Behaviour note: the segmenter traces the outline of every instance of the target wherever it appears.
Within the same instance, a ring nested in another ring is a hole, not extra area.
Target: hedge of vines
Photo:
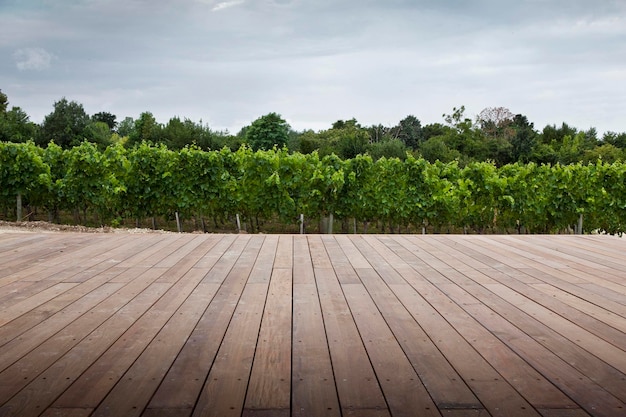
[[[391,230],[434,231],[509,232],[548,233],[569,230],[584,216],[584,230],[621,234],[626,229],[626,167],[623,163],[560,165],[511,164],[498,168],[490,163],[473,163],[461,168],[457,163],[434,163],[408,156],[406,160],[384,158],[374,161],[367,155],[344,161],[333,155],[321,158],[316,154],[291,153],[282,149],[254,152],[245,146],[235,152],[226,149],[206,152],[190,146],[179,151],[144,143],[130,150],[116,144],[102,150],[87,142],[66,151],[51,142],[45,149],[30,143],[1,142],[0,147],[0,206],[8,217],[15,216],[16,196],[20,196],[25,205],[47,211],[54,219],[59,212],[75,212],[81,219],[92,218],[104,225],[115,225],[136,220],[170,216],[177,211],[183,218],[232,220],[238,214],[253,232],[263,228],[264,220],[296,225],[302,213],[309,224],[331,214],[337,219],[347,219],[360,227],[375,222]]]

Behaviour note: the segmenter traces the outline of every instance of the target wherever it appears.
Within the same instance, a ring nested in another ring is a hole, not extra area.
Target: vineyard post
[[[577,234],[583,234],[583,214],[580,214],[579,216],[577,228]]]
[[[22,197],[21,192],[18,191],[16,201],[16,210],[17,222],[21,222],[22,220]]]
[[[328,219],[328,227],[327,232],[328,234],[332,234],[333,232],[333,213],[330,213]]]
[[[176,211],[175,214],[177,226],[178,233],[181,233],[182,231],[180,219],[178,211]]]
[[[304,234],[304,214],[301,213],[300,216],[300,234]]]
[[[241,226],[239,214],[236,214],[236,221],[238,233],[241,233]]]

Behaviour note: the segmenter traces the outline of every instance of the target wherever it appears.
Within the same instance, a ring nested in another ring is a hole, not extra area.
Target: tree
[[[286,145],[289,138],[289,125],[282,118],[279,114],[272,112],[255,120],[245,131],[245,137],[247,142],[253,150],[257,150],[261,149],[268,150],[275,146],[280,148]]]
[[[626,149],[626,132],[619,134],[615,132],[607,132],[603,135],[602,142],[610,144],[618,148]]]
[[[90,120],[82,105],[74,101],[69,101],[65,98],[54,103],[54,108],[53,112],[46,116],[42,125],[41,132],[40,143],[45,144],[53,141],[63,148],[68,148],[79,145],[85,138],[85,130]]]
[[[422,144],[420,148],[420,152],[425,159],[432,163],[437,161],[446,162],[450,162],[460,158],[461,155],[459,151],[455,149],[451,149],[446,143],[443,136],[434,136]]]
[[[483,109],[478,116],[478,122],[485,134],[492,137],[502,136],[509,137],[512,135],[512,131],[511,127],[514,117],[513,113],[507,108],[503,107],[488,107]]]
[[[142,142],[147,142],[158,143],[160,139],[161,129],[161,125],[159,125],[151,112],[143,112],[135,122],[132,130],[130,133],[127,145],[131,147]]]
[[[85,138],[90,142],[100,145],[101,148],[104,148],[112,143],[111,136],[112,138],[112,133],[108,124],[104,122],[100,121],[92,121],[86,126],[85,133]]]
[[[0,90],[0,115],[6,113],[7,107],[8,109],[8,98],[6,94],[2,93],[2,90]]]
[[[398,139],[403,142],[406,147],[412,149],[417,149],[424,140],[424,135],[420,120],[413,115],[409,115],[400,121],[398,125],[391,129],[391,135],[394,139]]]
[[[519,114],[514,116],[513,122],[512,126],[516,134],[511,138],[512,150],[512,160],[526,163],[530,161],[533,150],[536,145],[536,140],[537,134],[532,123],[529,122],[526,116]]]
[[[332,128],[318,133],[317,137],[319,141],[319,152],[321,156],[335,154],[343,159],[350,159],[360,154],[366,153],[368,145],[370,141],[370,133],[364,128],[354,119],[346,121],[340,120],[332,124]]]
[[[0,141],[25,142],[31,140],[35,140],[38,134],[38,125],[37,125],[29,120],[29,116],[19,107],[12,107],[10,111],[0,115]]]
[[[397,139],[387,139],[382,141],[370,144],[367,148],[367,153],[374,159],[372,160],[377,160],[383,157],[390,158],[397,158],[401,160],[405,160],[407,156],[407,149],[405,145],[401,140]]]
[[[92,121],[97,122],[102,122],[106,124],[112,132],[114,131],[117,126],[116,116],[108,112],[99,112],[93,115],[92,116]]]
[[[124,137],[129,137],[133,131],[135,122],[133,118],[131,117],[125,117],[118,125],[118,127],[117,132],[119,136]]]

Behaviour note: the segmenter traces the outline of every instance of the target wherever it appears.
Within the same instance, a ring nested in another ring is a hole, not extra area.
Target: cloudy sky
[[[626,131],[626,0],[143,0],[0,0],[0,87],[13,106],[19,106],[39,123],[61,97],[80,102],[89,114],[108,110],[120,119],[149,111],[164,124],[174,115],[208,123],[213,128],[235,131],[262,115],[277,111],[296,129],[327,129],[335,120],[355,118],[363,125],[380,124],[391,126],[411,113],[425,123],[443,122],[442,115],[464,104],[469,117],[474,117],[485,107],[507,107],[514,113],[524,113],[537,128],[566,122],[582,130],[595,126],[599,132]]]

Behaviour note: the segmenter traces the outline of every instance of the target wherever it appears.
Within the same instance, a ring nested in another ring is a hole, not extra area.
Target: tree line
[[[5,218],[24,218],[35,212],[47,212],[51,221],[58,221],[61,213],[72,213],[75,222],[110,226],[144,224],[150,218],[154,227],[176,215],[193,222],[195,230],[235,230],[235,220],[241,221],[248,232],[295,231],[304,214],[306,232],[328,231],[317,226],[321,220],[336,221],[335,232],[395,232],[550,233],[572,230],[623,233],[626,228],[626,163],[607,163],[555,165],[516,162],[498,167],[492,162],[470,162],[462,167],[458,161],[433,163],[409,154],[404,159],[383,157],[376,159],[366,154],[345,160],[334,154],[290,152],[287,148],[255,151],[249,147],[205,151],[195,146],[187,146],[179,150],[143,142],[129,149],[119,143],[103,148],[84,140],[80,145],[65,149],[52,142],[44,148],[32,143],[0,142],[0,209]]]
[[[245,144],[254,150],[286,147],[291,152],[309,154],[315,151],[322,157],[333,154],[343,159],[351,159],[358,155],[368,154],[374,159],[396,157],[403,160],[409,155],[434,163],[457,161],[462,167],[472,162],[492,161],[497,167],[515,163],[557,164],[588,163],[600,160],[610,163],[624,160],[626,156],[626,133],[606,132],[600,137],[594,128],[582,131],[566,123],[547,125],[539,131],[523,114],[515,114],[503,107],[486,108],[475,118],[467,117],[464,105],[453,109],[451,113],[442,115],[442,123],[423,124],[416,116],[409,115],[393,126],[376,125],[364,126],[354,119],[336,121],[327,129],[319,131],[294,131],[279,114],[270,113],[255,120],[235,134],[211,129],[208,124],[174,116],[166,123],[159,123],[151,112],[143,112],[135,119],[129,116],[119,121],[115,115],[106,111],[88,115],[80,103],[63,98],[54,103],[52,112],[46,116],[41,124],[34,123],[22,109],[14,106],[10,108],[7,96],[0,91],[0,141],[23,142],[32,141],[43,148],[52,142],[64,149],[69,149],[86,141],[93,143],[101,150],[118,143],[129,149],[145,142],[165,146],[176,151],[192,144],[205,151],[226,148],[235,151]]]

